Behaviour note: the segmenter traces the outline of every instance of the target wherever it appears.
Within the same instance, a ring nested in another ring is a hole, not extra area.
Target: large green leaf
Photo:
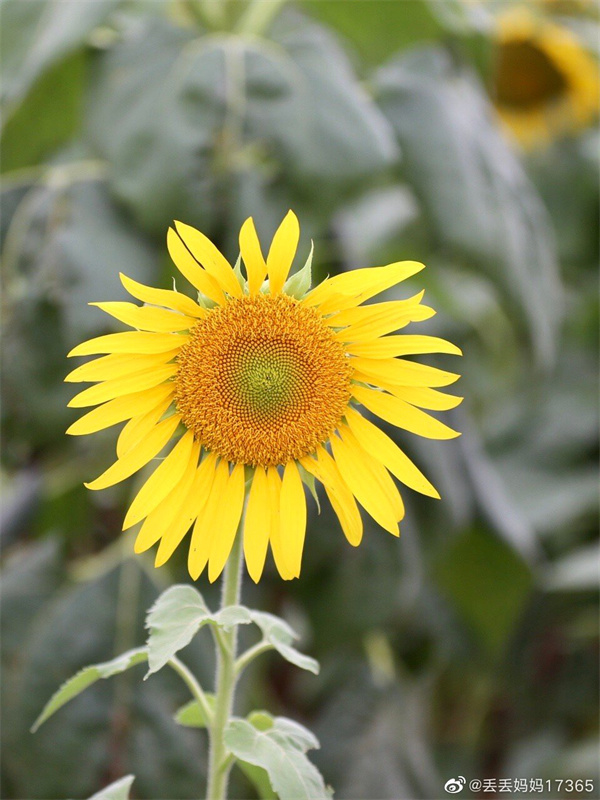
[[[376,80],[380,105],[393,126],[404,154],[404,171],[426,209],[434,236],[442,247],[450,249],[467,267],[486,270],[512,306],[520,311],[539,362],[548,366],[554,357],[561,306],[553,233],[543,206],[515,153],[503,138],[486,95],[471,74],[454,70],[443,50],[420,50],[381,69]]]
[[[25,99],[3,127],[0,152],[2,172],[35,165],[75,134],[79,125],[84,83],[84,58],[82,53],[76,52],[58,63],[40,76]]]
[[[354,76],[346,56],[326,30],[293,13],[277,21],[272,33],[277,45],[265,40],[212,34],[194,38],[193,30],[177,28],[157,17],[144,22],[98,59],[92,85],[88,134],[102,155],[110,162],[112,185],[120,199],[126,202],[145,226],[162,231],[173,217],[202,225],[204,230],[227,234],[229,214],[238,215],[240,189],[236,181],[249,168],[267,170],[270,187],[279,186],[275,194],[306,194],[316,203],[339,201],[348,185],[382,171],[396,156],[397,150],[389,124]]]
[[[0,42],[3,79],[2,102],[14,104],[22,97],[45,70],[72,52],[83,43],[96,26],[102,23],[120,0],[91,0],[84,2],[77,0],[61,0],[57,2],[50,0],[5,0],[2,4],[2,36]]]
[[[327,800],[332,796],[318,771],[305,755],[307,750],[318,746],[318,742],[312,734],[298,724],[283,718],[274,719],[270,727],[260,730],[249,721],[241,719],[233,719],[228,725],[225,731],[224,740],[227,747],[238,760],[263,768],[267,772],[273,788],[280,798],[287,798],[297,800]]]
[[[505,543],[485,530],[473,530],[463,533],[445,546],[434,566],[434,577],[441,591],[449,600],[483,648],[492,654],[500,653],[514,628],[525,603],[532,589],[532,575],[524,561]]]
[[[308,12],[330,25],[343,35],[369,65],[379,65],[401,50],[417,41],[437,40],[443,30],[429,3],[424,0],[412,0],[408,2],[391,2],[387,0],[348,0],[343,3],[338,0],[303,0],[303,5]]]

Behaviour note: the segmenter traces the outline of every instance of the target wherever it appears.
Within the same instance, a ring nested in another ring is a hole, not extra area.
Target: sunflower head
[[[506,128],[526,147],[547,143],[560,136],[574,132],[586,126],[598,112],[600,83],[597,63],[569,30],[525,8],[516,7],[502,14],[498,21],[492,88],[496,107]]]
[[[362,538],[362,518],[356,501],[384,528],[397,536],[405,508],[392,476],[417,491],[437,498],[436,490],[391,438],[365,417],[365,410],[411,433],[429,438],[450,439],[459,434],[426,412],[452,409],[462,399],[439,391],[459,376],[404,357],[433,352],[461,354],[457,347],[437,337],[408,334],[388,335],[435,313],[422,303],[423,292],[405,300],[363,304],[374,296],[419,271],[424,265],[405,261],[331,277],[310,290],[310,256],[300,273],[288,278],[299,240],[298,220],[290,211],[277,231],[265,258],[251,218],[240,231],[240,252],[246,276],[236,269],[201,232],[179,222],[168,232],[167,245],[175,265],[198,293],[195,299],[176,291],[150,288],[121,275],[124,286],[143,306],[123,302],[94,304],[136,330],[98,337],[76,347],[69,355],[103,355],[75,369],[66,379],[96,384],[73,397],[71,407],[98,406],[71,425],[69,434],[87,434],[125,421],[117,442],[117,460],[87,488],[100,489],[121,481],[153,462],[156,468],[142,484],[126,515],[124,529],[142,522],[136,541],[138,553],[159,543],[155,564],[164,564],[191,529],[188,563],[190,574],[196,579],[208,564],[208,578],[213,581],[223,569],[236,535],[242,536],[249,574],[258,581],[270,546],[280,576],[287,579],[299,576],[307,517],[304,485],[321,482],[350,544],[357,545]]]

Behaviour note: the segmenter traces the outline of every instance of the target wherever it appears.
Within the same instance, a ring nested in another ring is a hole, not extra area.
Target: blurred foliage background
[[[201,228],[234,260],[237,229],[249,214],[266,242],[290,206],[302,221],[301,264],[314,238],[316,276],[408,258],[424,261],[429,268],[401,290],[403,298],[423,287],[439,315],[421,327],[463,346],[461,393],[467,399],[451,421],[464,435],[453,442],[432,442],[394,433],[441,491],[441,503],[404,492],[408,511],[400,543],[371,524],[359,549],[348,548],[329,509],[312,506],[302,578],[285,584],[272,567],[258,587],[246,582],[243,599],[250,605],[281,614],[304,634],[301,646],[322,662],[318,679],[270,656],[253,667],[240,687],[239,710],[261,705],[305,722],[322,740],[315,760],[340,799],[438,799],[449,777],[599,778],[597,758],[598,689],[597,394],[598,133],[592,113],[578,114],[575,51],[597,70],[598,6],[584,0],[539,0],[518,6],[542,35],[507,51],[499,30],[513,3],[412,0],[253,0],[6,0],[2,5],[2,152],[3,364],[2,797],[9,798],[83,798],[124,774],[135,772],[134,798],[198,798],[206,772],[204,733],[178,727],[171,716],[187,696],[161,674],[141,684],[141,668],[87,691],[32,736],[28,728],[56,686],[78,669],[144,641],[143,614],[162,587],[187,579],[184,554],[155,571],[151,557],[132,557],[132,539],[119,533],[134,483],[93,494],[81,485],[110,463],[115,431],[70,440],[66,352],[78,341],[110,330],[90,301],[124,299],[117,272],[167,287],[174,276],[165,251],[165,230],[174,217]],[[182,657],[211,686],[210,648],[201,636]],[[499,112],[499,89],[525,120],[511,129]],[[560,58],[546,44],[559,29],[567,39]],[[251,790],[239,774],[231,790],[237,798],[251,797]],[[214,602],[216,589],[202,579],[200,589]]]

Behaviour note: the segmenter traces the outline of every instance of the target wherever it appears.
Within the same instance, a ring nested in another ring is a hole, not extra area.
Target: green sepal
[[[300,462],[296,462],[302,480],[309,490],[316,503],[319,515],[321,512],[320,501],[316,489],[315,477],[303,467]]]
[[[314,243],[311,239],[311,247],[309,255],[303,267],[291,276],[284,285],[283,290],[284,293],[297,299],[301,299],[310,289],[312,281],[312,263],[314,247]]]

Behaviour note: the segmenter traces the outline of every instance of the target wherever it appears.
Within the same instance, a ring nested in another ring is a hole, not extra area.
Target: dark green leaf
[[[8,0],[2,4],[2,33],[1,44],[3,80],[2,100],[13,104],[21,98],[45,70],[72,52],[84,42],[95,27],[102,23],[120,0],[93,0],[87,3],[76,0],[63,0],[56,2],[49,0]]]
[[[490,533],[480,530],[472,530],[459,536],[449,543],[435,564],[434,572],[437,584],[484,646],[493,654],[502,648],[515,625],[532,588],[532,577],[529,569],[513,549]]]
[[[427,212],[435,236],[464,260],[466,265],[473,264],[486,270],[502,290],[508,300],[519,309],[527,327],[537,359],[546,366],[553,360],[556,347],[557,325],[561,315],[561,301],[552,231],[542,203],[513,151],[501,135],[493,117],[495,113],[481,88],[470,73],[454,73],[445,53],[435,50],[424,50],[382,68],[377,77],[380,104],[393,126],[405,156],[405,171]]]

